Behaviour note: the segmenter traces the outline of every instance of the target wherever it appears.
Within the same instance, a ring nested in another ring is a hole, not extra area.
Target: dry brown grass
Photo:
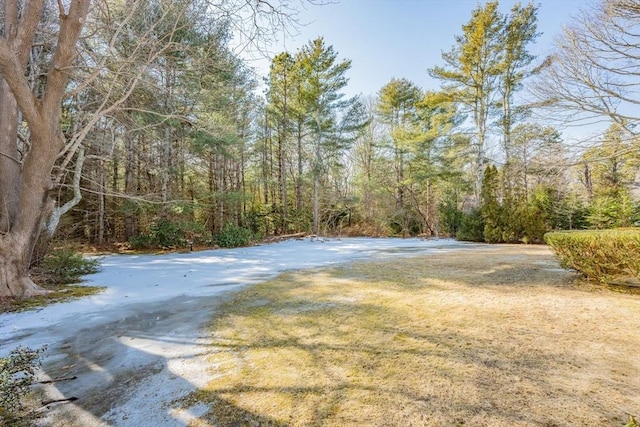
[[[623,426],[631,414],[640,414],[640,297],[574,283],[575,276],[560,269],[546,246],[488,246],[483,249],[380,262],[364,262],[336,268],[286,274],[273,281],[249,288],[221,310],[212,328],[216,340],[209,359],[216,378],[192,398],[209,404],[210,410],[196,425],[360,426]]]

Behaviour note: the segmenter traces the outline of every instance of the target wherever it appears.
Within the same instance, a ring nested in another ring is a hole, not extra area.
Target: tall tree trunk
[[[214,201],[215,201],[215,154],[210,152],[208,160],[208,187],[210,198],[209,210],[210,230],[211,234],[215,234],[217,230],[216,223],[216,209]]]
[[[217,202],[218,228],[221,230],[225,223],[225,208],[224,197],[226,194],[226,183],[224,167],[225,167],[225,162],[223,156],[217,153],[216,158],[216,186],[215,190],[216,194]]]
[[[322,141],[322,129],[318,112],[316,114],[316,124],[318,131],[315,147],[315,159],[313,167],[313,230],[314,234],[319,235],[320,231],[319,204],[320,206],[319,194],[322,153],[321,145]]]
[[[502,120],[503,136],[503,148],[505,156],[505,160],[508,164],[512,159],[512,134],[513,120],[511,108],[511,100],[512,96],[511,91],[511,86],[507,84],[504,88],[503,101],[502,100],[503,108],[503,116]]]
[[[125,138],[125,160],[124,183],[124,191],[125,195],[133,195],[136,189],[136,186],[134,181],[135,177],[136,162],[134,150],[134,143],[132,135],[126,133]],[[134,212],[129,206],[124,210],[125,240],[128,240],[136,234],[134,223]]]
[[[245,151],[244,147],[241,151],[240,175],[241,184],[242,204],[242,214],[243,218],[246,218],[247,212],[247,199],[246,176],[246,168]],[[244,140],[244,134],[243,136]]]
[[[18,104],[8,81],[0,76],[0,233],[4,234],[9,232],[14,224],[18,214],[21,180],[20,168],[21,164],[18,148]],[[28,31],[20,38],[18,37],[21,12],[17,1],[3,0],[3,21],[4,38],[7,43],[7,53],[13,57],[9,58],[15,61],[14,54],[18,54],[17,63],[11,65],[18,67],[23,71],[26,67],[35,31],[39,17],[32,17],[26,22],[30,24],[24,28]],[[43,5],[38,9],[37,4],[32,13],[41,12]]]
[[[172,165],[172,146],[173,132],[171,126],[166,126],[164,132],[164,137],[162,143],[162,157],[161,161],[162,167],[161,190],[161,196],[162,204],[161,215],[164,220],[168,219],[169,205],[168,207],[169,195],[169,183]]]
[[[298,122],[297,139],[297,171],[298,173],[296,181],[296,208],[299,216],[302,211],[303,206],[302,189],[303,185],[302,178],[303,170],[302,131],[302,127],[303,125],[301,121]]]
[[[320,231],[319,220],[319,174],[315,172],[313,183],[313,234],[319,235]]]
[[[288,85],[285,73],[284,90],[284,99],[281,137],[279,147],[279,163],[280,185],[282,208],[282,214],[281,233],[287,234],[288,210],[287,190],[286,177],[286,158],[285,154],[286,150],[285,146],[287,142],[287,129],[288,125],[287,121],[288,95],[287,91]]]
[[[44,221],[52,211],[53,202],[49,195],[52,188],[50,173],[53,167],[60,146],[57,132],[46,132],[52,128],[56,129],[57,121],[54,126],[51,122],[47,123],[49,129],[32,129],[32,148],[23,166],[23,178],[20,190],[20,198],[19,209],[21,213],[8,233],[0,236],[0,268],[3,272],[0,276],[0,296],[16,296],[21,297],[34,295],[45,291],[33,283],[28,274],[32,254],[41,231],[44,226]]]
[[[98,200],[97,225],[97,230],[96,243],[101,246],[104,242],[105,228],[105,196],[104,192],[106,180],[104,167],[104,163],[101,159],[98,163],[98,187],[97,196]]]
[[[21,169],[20,156],[17,144],[18,111],[17,104],[5,80],[0,78],[0,158],[0,233],[5,233],[10,230],[18,215],[19,197],[19,191],[21,182],[20,167]]]
[[[284,145],[285,143],[283,135],[279,141],[278,151],[279,159],[279,178],[280,196],[282,213],[281,218],[281,232],[286,235],[287,221],[287,207],[288,203],[287,198],[286,173],[286,169],[285,150]]]
[[[482,188],[482,183],[484,175],[485,153],[486,134],[487,130],[488,106],[486,100],[487,95],[484,90],[477,90],[476,99],[476,107],[474,111],[474,119],[477,130],[477,134],[475,168],[475,182],[474,195],[476,199],[477,206],[480,206],[480,196]]]

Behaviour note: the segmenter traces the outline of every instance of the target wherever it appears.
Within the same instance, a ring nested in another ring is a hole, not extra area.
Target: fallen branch
[[[69,377],[60,377],[54,378],[50,380],[46,380],[37,382],[37,384],[51,384],[56,382],[72,380],[77,379],[77,376],[73,376]]]
[[[304,237],[308,234],[304,232],[298,232],[300,233],[289,234],[287,235],[273,236],[265,239],[265,242],[270,243],[271,243],[283,240],[295,238],[300,238]]]
[[[51,404],[56,403],[63,403],[72,402],[78,400],[78,397],[71,397],[69,398],[61,399],[57,399],[45,401],[42,402],[42,407],[46,407]]]

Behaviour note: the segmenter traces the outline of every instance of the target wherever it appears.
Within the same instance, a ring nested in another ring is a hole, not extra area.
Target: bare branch
[[[630,134],[637,135],[640,130],[640,59],[640,9],[633,0],[601,0],[600,4],[592,11],[583,13],[572,27],[566,29],[564,35],[556,41],[556,53],[545,62],[538,70],[537,81],[529,88],[539,105],[551,109],[565,120],[587,120],[600,116],[619,124]]]

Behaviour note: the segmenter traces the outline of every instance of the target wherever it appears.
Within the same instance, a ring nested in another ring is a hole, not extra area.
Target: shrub
[[[153,247],[153,243],[151,237],[147,234],[140,234],[135,236],[130,237],[129,242],[132,249],[136,250],[145,249],[149,249]]]
[[[46,350],[46,346],[36,350],[25,347],[18,347],[10,352],[8,356],[4,357],[0,357],[0,424],[5,425],[20,425],[29,418],[29,414],[23,414],[24,408],[23,400],[33,383],[36,370],[40,367],[42,353]]]
[[[54,284],[66,284],[79,282],[81,276],[96,273],[99,269],[99,260],[95,259],[87,259],[71,248],[61,248],[53,251],[45,256],[40,264],[40,268],[47,277],[48,282]]]
[[[463,212],[457,208],[457,202],[450,200],[446,200],[438,206],[438,214],[439,224],[442,232],[446,233],[449,236],[455,236],[460,228],[463,216]]]
[[[167,220],[159,220],[152,225],[149,234],[152,242],[159,247],[177,247],[184,246],[186,242],[183,236],[183,232],[178,224]]]
[[[247,246],[251,243],[253,236],[251,230],[236,225],[232,223],[227,223],[214,237],[214,242],[221,247],[228,248]]]
[[[478,208],[462,215],[460,227],[456,235],[456,239],[463,241],[484,242],[484,227],[485,227],[481,212]]]
[[[417,236],[423,232],[423,222],[419,215],[410,206],[397,211],[392,217],[388,219],[387,227],[390,231],[392,235],[413,236]]]
[[[609,283],[620,278],[633,278],[640,281],[640,228],[631,228],[627,229],[593,230],[553,232],[545,234],[545,240],[553,249],[563,267],[573,269],[583,274],[588,278],[605,283]]]
[[[129,239],[129,243],[133,249],[170,248],[187,246],[187,240],[196,241],[204,240],[199,237],[204,233],[204,228],[188,222],[179,223],[171,221],[165,219],[161,219],[153,223],[146,234],[140,234]]]

